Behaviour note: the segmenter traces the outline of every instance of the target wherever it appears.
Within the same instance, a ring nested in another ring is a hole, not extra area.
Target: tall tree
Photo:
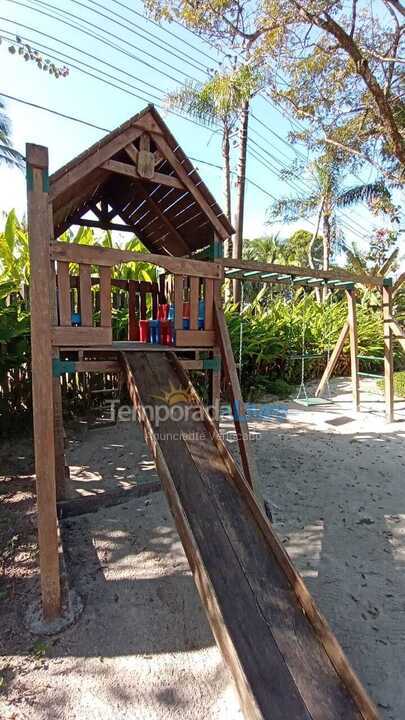
[[[238,111],[242,101],[241,88],[236,78],[225,75],[216,74],[206,83],[189,82],[166,94],[166,103],[168,107],[178,109],[208,126],[215,127],[219,122],[222,132],[223,187],[224,191],[224,203],[228,221],[232,222],[231,164],[230,136],[238,121]],[[227,256],[232,257],[232,238],[224,250]]]
[[[231,133],[239,123],[239,139],[238,143],[239,153],[236,186],[237,190],[236,197],[235,227],[236,231],[234,241],[230,237],[225,254],[229,257],[240,258],[242,254],[246,165],[249,107],[250,99],[260,85],[261,74],[251,65],[239,65],[228,71],[216,72],[205,84],[189,83],[168,94],[166,98],[168,106],[178,108],[207,125],[213,126],[219,122],[222,129],[222,149],[224,180],[224,194],[227,217],[231,221],[232,210],[231,185],[231,160],[230,139]],[[233,289],[235,302],[240,302],[240,281],[234,281]]]
[[[147,0],[147,4],[159,12],[182,21],[216,42],[243,49],[246,55],[269,67],[268,94],[305,122],[304,129],[294,133],[316,148],[329,146],[339,148],[345,159],[361,162],[368,161],[394,182],[403,182],[405,162],[403,95],[401,91],[404,42],[404,8],[398,0],[375,0],[372,4],[361,0],[352,0],[350,4],[332,0],[258,0],[254,5],[246,0],[223,0],[219,3],[205,0]]]
[[[272,210],[274,218],[281,218],[287,222],[295,221],[303,217],[310,218],[317,212],[317,221],[315,231],[308,246],[310,267],[314,267],[312,252],[319,235],[319,226],[322,221],[322,242],[323,246],[322,261],[322,269],[328,270],[339,230],[336,214],[336,210],[340,207],[349,207],[361,201],[369,201],[375,198],[390,197],[389,192],[383,182],[379,181],[350,188],[345,188],[342,167],[331,155],[326,155],[311,164],[311,171],[313,182],[313,190],[304,196],[284,198],[275,203]]]

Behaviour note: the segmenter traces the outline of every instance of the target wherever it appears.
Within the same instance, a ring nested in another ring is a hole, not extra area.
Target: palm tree
[[[222,127],[222,146],[224,201],[227,219],[231,222],[232,205],[231,192],[230,134],[237,121],[237,114],[231,106],[230,98],[226,99],[220,96],[217,83],[213,81],[203,84],[192,81],[187,83],[176,90],[166,94],[166,103],[168,107],[177,109],[204,124],[213,128],[219,122]],[[228,257],[232,257],[232,243],[231,238],[225,249],[225,253]]]
[[[13,148],[10,136],[10,122],[5,110],[5,103],[0,99],[0,163],[12,167],[24,168],[24,158],[18,151]]]
[[[245,241],[243,254],[246,259],[266,263],[273,263],[277,261],[281,261],[283,256],[283,244],[278,241],[278,233],[275,235],[270,235]]]
[[[282,199],[274,205],[272,214],[275,218],[280,217],[287,222],[310,217],[316,212],[317,216],[315,231],[308,246],[308,259],[310,267],[314,267],[312,251],[319,234],[320,228],[322,224],[323,251],[322,269],[329,270],[332,251],[338,235],[336,212],[338,208],[349,207],[363,201],[370,201],[376,198],[390,198],[390,194],[384,183],[380,180],[373,183],[360,185],[346,189],[343,184],[342,167],[336,160],[324,156],[313,162],[310,168],[314,184],[314,190],[303,196]]]
[[[236,215],[237,238],[233,250],[231,238],[225,250],[225,254],[229,257],[233,256],[241,257],[241,241],[243,230],[243,210],[249,107],[249,101],[259,85],[260,75],[255,69],[247,65],[243,65],[227,73],[215,73],[205,84],[193,82],[186,84],[176,91],[167,94],[166,101],[169,107],[178,109],[207,125],[214,126],[219,123],[222,130],[222,150],[224,181],[224,196],[227,219],[231,222],[232,209],[231,190],[231,183],[230,138],[235,127],[239,122],[239,157],[237,177],[237,185],[238,191]]]

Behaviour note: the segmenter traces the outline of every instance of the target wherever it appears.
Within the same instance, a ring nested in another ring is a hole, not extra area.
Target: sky
[[[52,172],[103,136],[105,132],[4,97],[7,95],[42,106],[109,130],[113,129],[152,101],[159,109],[182,148],[190,157],[214,195],[222,206],[222,175],[220,167],[221,163],[220,133],[162,110],[165,94],[192,80],[205,81],[208,70],[220,67],[221,55],[189,31],[173,23],[158,27],[145,19],[143,4],[137,0],[28,0],[0,0],[0,88],[12,126],[12,137],[15,147],[24,153],[26,141],[41,144],[49,148],[50,168]],[[250,146],[247,162],[247,186],[244,236],[251,238],[278,231],[285,237],[298,227],[313,230],[315,218],[286,226],[268,225],[268,212],[275,199],[307,192],[309,179],[304,175],[292,181],[293,188],[280,179],[280,170],[296,158],[296,151],[305,155],[305,148],[288,143],[288,133],[292,129],[291,120],[261,96],[254,99],[250,121]],[[373,229],[384,224],[369,213],[364,205],[340,213],[340,219],[347,243],[355,242],[363,249]],[[7,39],[14,39],[16,35],[54,60],[56,64],[69,66],[69,77],[56,79],[20,57],[9,53]],[[25,211],[25,180],[21,172],[1,167],[0,172],[0,212],[15,208],[21,217]],[[370,180],[373,174],[365,169],[361,179]],[[357,181],[348,177],[348,187]]]

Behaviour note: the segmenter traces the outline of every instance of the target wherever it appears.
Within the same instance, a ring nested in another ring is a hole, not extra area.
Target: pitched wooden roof
[[[206,246],[216,237],[223,240],[234,233],[233,228],[194,167],[178,144],[154,106],[150,105],[61,168],[50,177],[50,195],[53,207],[55,238],[71,225],[88,225],[105,229],[119,229],[134,232],[150,251],[178,255],[188,254]]]

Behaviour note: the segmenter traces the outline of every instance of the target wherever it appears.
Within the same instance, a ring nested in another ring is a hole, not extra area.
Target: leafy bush
[[[405,371],[399,371],[394,373],[394,392],[397,397],[401,398],[405,398]],[[384,380],[377,380],[377,385],[381,391],[384,391]]]
[[[290,385],[300,383],[302,353],[316,356],[305,361],[305,380],[319,378],[324,370],[329,352],[333,349],[347,316],[347,303],[345,299],[331,299],[324,305],[320,305],[312,294],[298,293],[292,302],[287,296],[278,298],[264,307],[259,296],[240,311],[233,305],[228,306],[226,313],[236,362],[239,362],[241,331],[242,325],[242,380],[243,392],[246,397],[251,397],[258,392],[272,392],[268,383],[282,380]],[[371,308],[367,303],[358,302],[358,332],[359,354],[383,356],[383,327],[380,310]],[[348,338],[335,369],[335,375],[350,375],[350,349]],[[405,367],[405,356],[396,345],[395,358],[398,369]]]

